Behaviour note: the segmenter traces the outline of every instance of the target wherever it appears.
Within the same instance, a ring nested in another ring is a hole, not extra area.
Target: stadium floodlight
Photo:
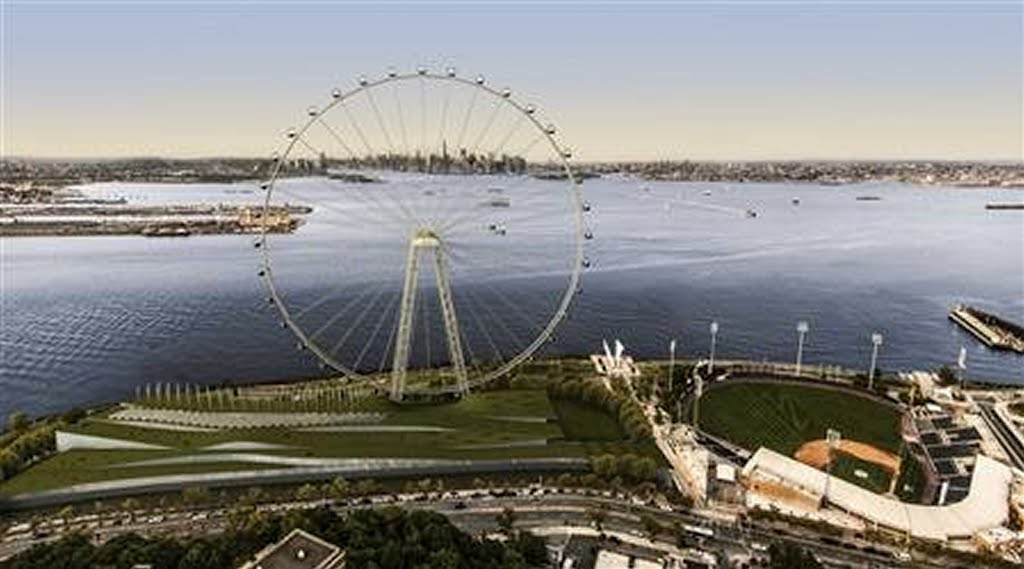
[[[670,361],[668,377],[668,390],[670,397],[672,392],[673,386],[673,377],[675,358],[677,343],[676,339],[672,339],[669,344]]]
[[[699,428],[699,410],[700,400],[703,394],[703,379],[699,374],[695,374],[695,387],[692,420],[692,426],[695,431]]]
[[[796,359],[796,375],[799,376],[801,372],[803,350],[804,340],[806,335],[809,330],[809,325],[807,321],[799,321],[797,324],[796,329],[798,333],[798,343]]]
[[[883,335],[877,331],[871,334],[871,340],[873,345],[871,363],[869,370],[869,377],[868,386],[869,390],[873,389],[877,359],[879,348],[883,342]]]
[[[709,358],[709,374],[713,374],[714,370],[714,363],[716,344],[716,339],[719,328],[719,325],[717,321],[712,321],[709,326],[709,330],[711,335],[711,340]]]

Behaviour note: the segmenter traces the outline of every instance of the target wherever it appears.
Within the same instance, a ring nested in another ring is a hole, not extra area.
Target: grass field
[[[560,426],[566,439],[576,441],[614,441],[624,439],[624,435],[618,423],[611,417],[602,411],[575,401],[564,399],[558,399],[554,403]]]
[[[211,453],[200,448],[237,441],[272,443],[292,447],[287,449],[259,450],[259,454],[304,457],[343,458],[365,457],[485,459],[575,457],[612,453],[630,453],[660,456],[653,444],[626,441],[613,418],[600,411],[578,404],[559,402],[557,413],[544,390],[510,390],[476,393],[459,402],[440,405],[397,406],[383,400],[374,405],[377,410],[387,413],[382,425],[443,427],[445,432],[312,432],[283,428],[241,429],[206,432],[169,431],[135,427],[103,421],[101,417],[89,418],[67,430],[77,433],[170,446],[170,450],[130,451],[73,450],[53,457],[0,484],[0,496],[56,488],[78,483],[155,475],[256,469],[268,467],[250,463],[229,463],[113,468],[128,462]],[[549,444],[534,446],[507,446],[545,439]]]
[[[832,468],[832,473],[838,477],[878,493],[884,493],[889,490],[891,479],[889,472],[874,463],[862,460],[843,453],[837,453],[833,459]],[[862,478],[856,474],[858,470],[866,474],[867,478]]]
[[[764,446],[790,456],[805,442],[825,438],[826,430],[830,428],[839,430],[844,438],[870,444],[884,450],[900,454],[900,415],[897,410],[847,392],[812,386],[759,383],[734,383],[719,386],[706,392],[700,403],[700,423],[703,430],[751,450]]]

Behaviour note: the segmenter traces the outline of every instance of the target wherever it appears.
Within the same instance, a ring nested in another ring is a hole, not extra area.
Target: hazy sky
[[[360,74],[381,75],[391,66],[411,70],[421,63],[437,68],[452,64],[466,74],[482,73],[525,94],[555,122],[580,160],[633,159],[927,158],[1021,160],[1024,125],[1022,1],[912,2],[829,1],[619,2],[371,2],[114,2],[2,0],[2,154],[53,156],[164,155],[168,156],[267,155],[309,104],[323,100],[332,87],[351,85]]]

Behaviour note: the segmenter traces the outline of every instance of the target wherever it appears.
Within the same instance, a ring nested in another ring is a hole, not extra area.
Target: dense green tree
[[[294,528],[302,528],[344,548],[347,556],[347,567],[354,569],[524,569],[547,566],[546,549],[542,539],[522,531],[510,533],[507,543],[474,538],[460,531],[442,515],[427,511],[407,511],[395,508],[360,510],[343,515],[326,508],[295,510],[279,515],[263,513],[248,507],[231,516],[229,526],[223,534],[180,539],[170,538],[148,538],[132,534],[124,535],[97,546],[92,545],[87,536],[75,534],[35,548],[12,559],[4,569],[89,569],[102,568],[131,569],[134,565],[147,564],[156,569],[234,569],[268,544],[278,540]]]
[[[516,515],[514,509],[507,505],[496,517],[496,521],[500,531],[507,536],[511,536],[513,532]]]
[[[30,421],[27,415],[23,412],[15,411],[8,416],[7,426],[7,430],[11,432],[18,433],[26,431],[30,425]]]

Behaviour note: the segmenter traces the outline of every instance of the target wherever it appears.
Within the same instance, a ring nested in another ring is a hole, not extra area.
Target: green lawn
[[[241,470],[258,470],[274,467],[266,465],[228,462],[224,463],[182,466],[156,466],[125,469],[110,469],[111,464],[182,455],[175,452],[125,451],[112,451],[82,450],[62,453],[33,466],[28,470],[0,484],[0,496],[9,496],[27,492],[35,492],[54,489],[76,484],[114,479],[179,474],[183,472],[196,473],[222,472]]]
[[[556,413],[563,432],[567,440],[578,441],[615,441],[624,439],[623,433],[616,420],[601,410],[582,403],[565,399],[559,399],[554,402]]]
[[[387,414],[384,425],[417,425],[443,427],[451,430],[443,432],[370,433],[336,432],[307,432],[283,428],[247,429],[213,432],[188,432],[147,429],[106,422],[91,417],[66,430],[85,434],[158,444],[172,449],[159,451],[120,451],[78,450],[60,454],[32,467],[0,485],[0,496],[62,487],[71,484],[130,477],[284,467],[241,463],[114,468],[128,462],[193,454],[201,447],[236,441],[276,443],[293,448],[256,452],[301,457],[380,457],[486,459],[567,457],[630,453],[659,456],[653,444],[625,441],[614,419],[601,411],[577,404],[560,402],[555,409],[543,390],[509,390],[475,393],[455,404],[398,406],[381,400],[374,405]],[[506,447],[501,444],[548,439],[547,445]],[[526,421],[527,418],[553,418],[548,422]]]
[[[827,428],[839,429],[844,439],[860,441],[894,453],[900,453],[900,415],[897,410],[865,398],[845,392],[808,385],[753,383],[732,383],[715,387],[706,392],[700,403],[700,425],[703,430],[751,450],[764,446],[790,456],[806,441],[825,438]]]

